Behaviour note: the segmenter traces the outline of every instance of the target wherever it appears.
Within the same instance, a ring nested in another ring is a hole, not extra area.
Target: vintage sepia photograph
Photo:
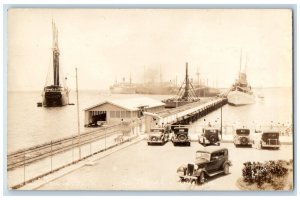
[[[59,190],[110,191],[288,191],[294,191],[294,164],[293,49],[293,9],[213,9],[195,8],[191,9],[163,8],[157,9],[147,8],[9,8],[7,12],[7,152],[7,190],[32,190],[55,191]]]

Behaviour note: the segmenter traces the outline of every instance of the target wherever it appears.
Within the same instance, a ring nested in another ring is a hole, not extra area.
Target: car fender
[[[200,175],[203,171],[206,175],[207,173],[207,171],[205,169],[201,168],[202,169],[197,169],[194,174],[194,176],[198,176],[196,177],[200,176]]]
[[[228,160],[224,162],[222,166],[224,168],[225,165],[228,164],[230,165],[228,166],[232,166],[232,165],[231,161]]]

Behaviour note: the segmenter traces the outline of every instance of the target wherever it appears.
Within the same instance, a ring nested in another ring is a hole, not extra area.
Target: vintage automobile
[[[236,128],[234,131],[234,135],[233,142],[235,145],[236,146],[248,146],[252,147],[253,141],[253,140],[250,136],[250,129],[246,128],[242,127],[244,128]]]
[[[220,141],[219,137],[220,129],[213,127],[206,127],[202,129],[202,134],[198,136],[199,142],[201,144],[204,146],[208,145],[208,144],[212,145],[215,144],[220,145]]]
[[[259,149],[266,148],[270,148],[279,149],[280,147],[279,135],[279,131],[273,130],[266,130],[262,131],[259,131],[254,134],[254,142],[253,144],[255,148]]]
[[[188,128],[186,127],[182,127],[178,126],[180,127],[175,127],[174,129],[174,133],[171,139],[172,143],[173,141],[174,146],[178,145],[179,144],[190,146],[191,141],[189,136],[188,133]]]
[[[194,182],[197,184],[203,184],[208,177],[211,177],[220,174],[225,174],[225,175],[229,174],[229,167],[232,166],[231,161],[228,160],[228,150],[229,149],[216,146],[209,146],[197,151],[196,154],[196,158],[194,163],[188,163],[190,164],[180,166],[177,170],[177,173],[179,177],[181,182]]]
[[[163,144],[167,142],[168,142],[169,138],[169,131],[166,130],[166,128],[151,128],[150,131],[148,138],[148,145],[155,144]]]

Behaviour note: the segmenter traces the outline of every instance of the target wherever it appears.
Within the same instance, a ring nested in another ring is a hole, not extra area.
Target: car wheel
[[[200,173],[200,175],[197,179],[198,184],[201,185],[199,184],[204,184],[205,182],[205,175],[203,171]]]
[[[229,174],[229,164],[225,164],[224,167],[224,173],[225,175]]]
[[[244,137],[241,137],[240,140],[241,144],[246,145],[247,145],[249,141],[248,138]]]
[[[182,142],[186,140],[187,140],[187,136],[183,134],[181,134],[178,136],[178,140]]]
[[[213,144],[217,142],[217,137],[213,135],[211,135],[209,139],[210,143]]]

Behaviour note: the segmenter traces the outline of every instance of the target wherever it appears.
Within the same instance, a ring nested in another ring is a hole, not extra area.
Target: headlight
[[[185,165],[181,165],[183,166],[180,166],[177,170],[178,175],[184,175],[184,174],[186,170],[186,166]]]

